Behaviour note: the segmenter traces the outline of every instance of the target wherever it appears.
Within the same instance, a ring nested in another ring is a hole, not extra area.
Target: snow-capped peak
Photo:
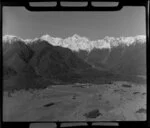
[[[4,36],[3,37],[3,42],[6,42],[11,44],[12,43],[15,41],[22,41],[22,39],[16,36],[12,35],[6,35]]]
[[[74,34],[71,38],[77,40],[83,38],[78,35],[78,34]]]
[[[10,44],[17,41],[21,41],[25,43],[26,44],[33,42],[39,38],[31,39],[23,39],[19,37],[12,35],[4,35],[3,38],[3,42],[6,43],[10,43]]]
[[[44,35],[43,35],[39,38],[45,40],[50,40],[52,37],[50,35],[46,34]]]
[[[57,46],[58,44],[59,46],[59,42],[63,39],[55,37],[51,37],[50,35],[46,34],[42,36],[41,35],[40,39],[44,40],[52,44],[53,45]]]
[[[144,35],[139,35],[135,37],[136,40],[142,43],[145,43],[146,39],[146,36]]]

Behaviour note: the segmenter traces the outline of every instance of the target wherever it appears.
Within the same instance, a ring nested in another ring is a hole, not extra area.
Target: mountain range
[[[86,37],[82,37],[76,34],[70,37],[64,39],[47,35],[44,35],[39,38],[31,39],[23,39],[16,36],[8,35],[3,36],[3,65],[4,89],[11,89],[30,88],[45,87],[51,84],[69,83],[80,82],[98,82],[110,80],[131,80],[135,81],[137,80],[137,76],[142,75],[146,76],[146,39],[144,35],[140,35],[133,37],[108,37],[108,36],[103,39],[92,41]],[[137,81],[143,81],[139,77]]]

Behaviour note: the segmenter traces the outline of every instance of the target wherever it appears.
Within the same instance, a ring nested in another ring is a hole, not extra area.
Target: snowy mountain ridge
[[[82,50],[87,51],[89,52],[95,48],[98,49],[111,49],[112,47],[116,47],[120,45],[127,46],[129,46],[133,44],[140,43],[142,44],[146,42],[146,36],[144,35],[139,35],[132,37],[111,37],[107,36],[102,39],[92,41],[90,40],[86,37],[82,37],[76,34],[70,37],[68,37],[64,39],[57,37],[53,37],[47,34],[40,37],[41,38],[27,39],[23,39],[19,37],[11,35],[7,35],[3,36],[3,41],[11,43],[15,41],[22,41],[26,43],[31,43],[35,41],[41,39],[39,40],[44,40],[51,44],[51,45],[55,46],[59,46],[71,49],[73,51],[78,51]]]

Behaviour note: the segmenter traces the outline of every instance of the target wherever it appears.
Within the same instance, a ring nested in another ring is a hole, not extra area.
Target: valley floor
[[[7,92],[4,92],[3,101],[3,120],[6,121],[65,121],[137,121],[141,121],[146,120],[146,85],[138,85],[136,84],[119,81],[108,84],[97,85],[95,84],[81,84],[79,83],[71,85],[65,85],[49,86],[48,88],[39,90],[30,90],[26,91],[22,90],[14,92],[10,97]]]

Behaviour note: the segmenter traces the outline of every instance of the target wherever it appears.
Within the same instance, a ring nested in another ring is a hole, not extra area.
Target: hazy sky
[[[9,34],[18,36],[24,39],[28,38],[32,38],[39,37],[45,34],[48,34],[55,37],[61,37],[63,38],[77,34],[81,36],[85,36],[92,40],[100,39],[105,37],[106,36],[112,36],[116,37],[123,36],[133,36],[138,35],[145,34],[145,8],[143,7],[124,7],[121,11],[109,12],[31,12],[27,10],[23,7],[4,7],[3,10],[3,34]]]

